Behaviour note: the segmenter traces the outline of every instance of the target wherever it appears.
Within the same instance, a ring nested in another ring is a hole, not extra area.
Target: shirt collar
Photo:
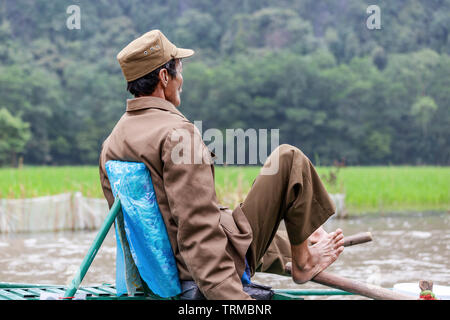
[[[177,114],[185,118],[185,116],[170,102],[164,99],[157,97],[149,96],[140,97],[131,99],[127,99],[127,106],[126,111],[129,112],[146,109],[153,108],[164,110]]]

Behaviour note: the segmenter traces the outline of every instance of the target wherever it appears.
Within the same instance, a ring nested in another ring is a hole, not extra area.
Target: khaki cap
[[[190,49],[186,49],[178,48],[168,40],[160,30],[153,30],[146,33],[140,37],[134,40],[121,50],[117,56],[120,66],[125,77],[128,82],[135,80],[151,72],[174,58],[185,58],[193,55],[194,51]]]

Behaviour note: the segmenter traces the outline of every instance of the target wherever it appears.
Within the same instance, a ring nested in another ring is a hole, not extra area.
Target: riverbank
[[[450,167],[413,166],[381,166],[379,167],[346,167],[338,169],[327,167],[317,167],[318,172],[330,193],[346,193],[345,201],[347,210],[349,214],[415,211],[450,211]],[[40,167],[25,167],[21,169],[14,169],[4,168],[0,169],[0,198],[16,199],[21,198],[28,198],[80,191],[85,197],[98,198],[103,197],[98,176],[98,168],[93,166]],[[259,167],[230,167],[217,166],[215,170],[216,176],[216,189],[220,202],[231,207],[242,201],[250,188],[254,178],[258,175]]]

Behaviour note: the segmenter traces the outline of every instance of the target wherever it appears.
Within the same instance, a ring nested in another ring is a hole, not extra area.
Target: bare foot
[[[323,228],[322,226],[321,226],[312,233],[308,239],[309,246],[310,245],[312,245],[316,243],[322,239],[322,238],[327,236],[328,234]]]
[[[304,283],[312,279],[319,273],[324,270],[335,261],[344,249],[343,245],[344,241],[342,230],[338,229],[334,232],[330,233],[323,237],[315,244],[311,246],[307,246],[307,241],[297,246],[292,246],[292,268],[291,272],[294,282],[300,284]]]

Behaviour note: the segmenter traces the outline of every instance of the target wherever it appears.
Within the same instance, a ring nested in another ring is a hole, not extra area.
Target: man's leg
[[[294,280],[304,281],[305,278],[310,278],[333,262],[342,251],[341,246],[343,236],[340,230],[335,233],[327,234],[317,237],[318,242],[314,246],[308,247],[307,240],[335,211],[335,207],[323,185],[311,162],[298,148],[288,145],[281,145],[270,155],[265,164],[265,168],[273,166],[274,161],[278,161],[278,170],[273,174],[266,175],[260,174],[255,180],[251,189],[241,207],[252,228],[253,237],[248,256],[248,260],[252,275],[256,270],[284,274],[284,264],[293,258],[293,270]],[[287,231],[287,237],[276,233],[282,219],[284,219]]]
[[[292,261],[291,245],[290,245],[287,233],[285,230],[278,230],[275,235],[267,250],[264,254],[262,258],[258,262],[255,271],[258,272],[272,273],[282,275],[288,275],[285,271],[285,267],[287,263],[291,263]]]

